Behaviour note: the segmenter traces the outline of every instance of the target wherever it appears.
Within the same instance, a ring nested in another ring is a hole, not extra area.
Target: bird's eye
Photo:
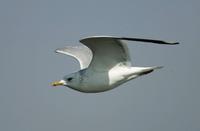
[[[74,78],[71,77],[66,80],[69,81],[70,81]]]

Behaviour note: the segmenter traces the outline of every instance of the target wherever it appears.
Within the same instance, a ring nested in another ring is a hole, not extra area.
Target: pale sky
[[[200,90],[199,85],[200,63],[199,59],[200,39],[199,40],[200,32],[200,1],[196,0],[130,0],[54,0],[0,0],[0,58],[1,62],[0,75],[0,130],[3,131],[200,131]],[[50,82],[61,79],[65,75],[79,70],[79,63],[72,58],[62,55],[58,55],[54,53],[54,49],[70,45],[78,45],[81,38],[95,35],[107,35],[123,37],[136,37],[160,39],[170,41],[179,41],[180,45],[172,46],[145,44],[134,42],[128,42],[133,65],[138,66],[164,66],[164,68],[148,75],[128,82],[115,89],[107,92],[95,94],[88,94],[82,93],[63,87],[54,88],[50,86]]]

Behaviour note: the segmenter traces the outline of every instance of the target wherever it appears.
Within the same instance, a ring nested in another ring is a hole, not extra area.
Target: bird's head
[[[66,86],[71,87],[76,86],[77,82],[78,83],[77,79],[78,81],[77,76],[75,73],[72,74],[64,76],[64,78],[62,80],[53,82],[51,85],[54,86]]]

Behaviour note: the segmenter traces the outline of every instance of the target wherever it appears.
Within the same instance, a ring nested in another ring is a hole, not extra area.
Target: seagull
[[[97,93],[107,91],[113,89],[118,86],[126,82],[141,76],[146,75],[154,71],[154,70],[162,68],[162,66],[144,67],[136,67],[132,66],[128,49],[127,45],[124,41],[131,41],[151,43],[157,44],[172,45],[180,44],[177,42],[167,42],[160,40],[136,38],[118,37],[106,36],[93,36],[81,39],[80,42],[84,45],[78,46],[69,46],[61,48],[55,50],[56,53],[68,55],[74,57],[79,62],[80,66],[80,70],[74,73],[64,76],[61,80],[53,82],[51,86],[65,86],[80,92],[89,93]]]

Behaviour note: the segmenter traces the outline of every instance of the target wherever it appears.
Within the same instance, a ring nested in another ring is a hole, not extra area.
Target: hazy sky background
[[[200,46],[200,1],[196,0],[98,0],[6,0],[1,0],[0,3],[0,115],[0,130],[3,131],[200,131],[200,78],[199,80],[200,68],[199,52]],[[145,44],[137,44],[134,42],[128,42],[134,66],[146,66],[163,65],[165,68],[126,83],[115,89],[107,92],[96,94],[90,94],[80,93],[65,87],[54,88],[50,86],[50,82],[61,79],[66,74],[79,70],[78,62],[71,58],[63,55],[58,55],[54,53],[54,49],[70,45],[75,45],[79,44],[78,39],[93,35],[108,35],[132,37],[152,38],[173,41],[180,41],[180,45],[172,46]]]

